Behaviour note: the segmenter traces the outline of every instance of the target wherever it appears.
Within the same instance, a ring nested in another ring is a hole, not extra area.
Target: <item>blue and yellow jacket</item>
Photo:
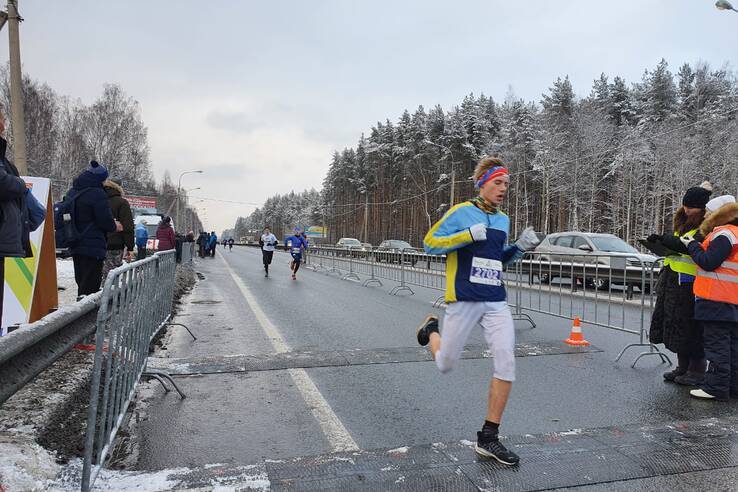
[[[429,230],[424,239],[425,252],[432,254],[446,254],[446,302],[467,301],[481,302],[485,301],[494,302],[506,300],[506,293],[502,280],[502,266],[521,258],[522,252],[515,246],[508,246],[509,220],[507,215],[499,211],[495,213],[487,213],[471,202],[464,202],[453,207]],[[469,227],[481,223],[487,224],[487,240],[474,242]]]

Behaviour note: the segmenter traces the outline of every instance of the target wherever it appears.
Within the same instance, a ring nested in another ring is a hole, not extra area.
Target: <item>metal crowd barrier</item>
[[[186,264],[191,263],[195,254],[196,249],[197,245],[193,242],[183,242],[181,252],[181,263]]]
[[[111,449],[117,432],[122,423],[140,378],[149,377],[157,380],[169,391],[163,380],[168,380],[182,398],[186,397],[167,373],[146,369],[150,343],[163,327],[169,325],[174,292],[176,263],[175,249],[157,253],[147,258],[124,265],[111,271],[105,282],[97,316],[95,339],[96,346],[91,385],[90,404],[88,415],[82,481],[82,490],[86,492],[91,488]]]
[[[616,359],[620,360],[627,350],[634,347],[646,347],[648,350],[637,355],[632,367],[642,358],[650,355],[657,356],[664,362],[671,364],[670,358],[648,341],[648,328],[654,304],[656,278],[662,262],[645,263],[636,255],[548,254],[529,252],[524,254],[522,259],[508,266],[503,273],[514,318],[529,321],[534,328],[535,323],[528,313],[533,312],[569,319],[579,318],[583,323],[637,335],[640,341],[626,345]],[[363,285],[382,285],[382,280],[398,283],[389,291],[393,296],[403,292],[413,294],[412,286],[444,291],[446,282],[445,270],[446,256],[425,254],[416,250],[386,251],[375,248],[344,248],[317,246],[308,249],[307,255],[309,268],[339,275],[343,279],[361,280],[359,275],[366,276]],[[434,305],[443,304],[443,296],[439,296]]]

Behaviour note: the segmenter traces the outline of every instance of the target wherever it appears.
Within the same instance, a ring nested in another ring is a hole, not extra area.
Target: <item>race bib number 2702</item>
[[[502,274],[502,263],[498,260],[474,257],[472,261],[470,277],[469,280],[473,283],[496,286],[500,286],[502,282],[501,278]]]

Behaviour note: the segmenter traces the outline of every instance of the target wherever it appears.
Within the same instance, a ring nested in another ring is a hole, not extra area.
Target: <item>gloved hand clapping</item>
[[[521,251],[530,251],[534,249],[540,242],[540,240],[534,231],[533,227],[529,226],[523,230],[515,244]]]
[[[469,228],[470,233],[474,241],[486,241],[487,237],[487,229],[486,225],[482,223],[479,223],[474,225]]]

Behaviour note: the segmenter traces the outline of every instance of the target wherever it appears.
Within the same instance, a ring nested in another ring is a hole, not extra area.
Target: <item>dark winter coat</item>
[[[128,201],[123,196],[123,189],[116,183],[107,179],[103,184],[104,189],[107,195],[113,217],[121,223],[123,227],[123,231],[119,232],[112,232],[107,234],[107,250],[121,250],[125,248],[132,252],[134,248],[134,236],[135,228],[131,209]]]
[[[5,156],[7,142],[0,137],[0,258],[7,257],[32,257],[29,235],[30,227],[26,202],[26,184],[19,176],[18,170]]]
[[[103,188],[101,176],[85,170],[81,175],[74,180],[72,189],[78,192],[85,191],[76,200],[75,226],[82,236],[79,245],[71,248],[71,254],[102,259],[106,258],[107,240],[107,233],[115,231],[116,225],[111,210],[107,194]]]
[[[650,325],[650,342],[655,343],[663,343],[667,349],[675,353],[691,355],[699,358],[703,352],[702,327],[694,318],[695,301],[692,283],[679,284],[679,274],[673,271],[668,267],[664,267],[660,272],[656,288],[657,297]]]
[[[159,225],[157,229],[156,237],[159,242],[158,245],[158,251],[170,250],[175,248],[175,235],[174,230],[171,225],[171,223],[167,223],[162,221]]]
[[[694,318],[695,300],[693,292],[693,286],[692,282],[679,283],[679,275],[667,266],[661,270],[656,287],[657,296],[650,327],[650,342],[655,343],[663,343],[671,352],[699,357],[703,357],[702,327]],[[674,230],[681,234],[699,226],[703,216],[691,221],[681,209],[675,214],[674,223]],[[686,253],[686,248],[673,233],[663,235],[661,241],[664,245],[677,252]]]

